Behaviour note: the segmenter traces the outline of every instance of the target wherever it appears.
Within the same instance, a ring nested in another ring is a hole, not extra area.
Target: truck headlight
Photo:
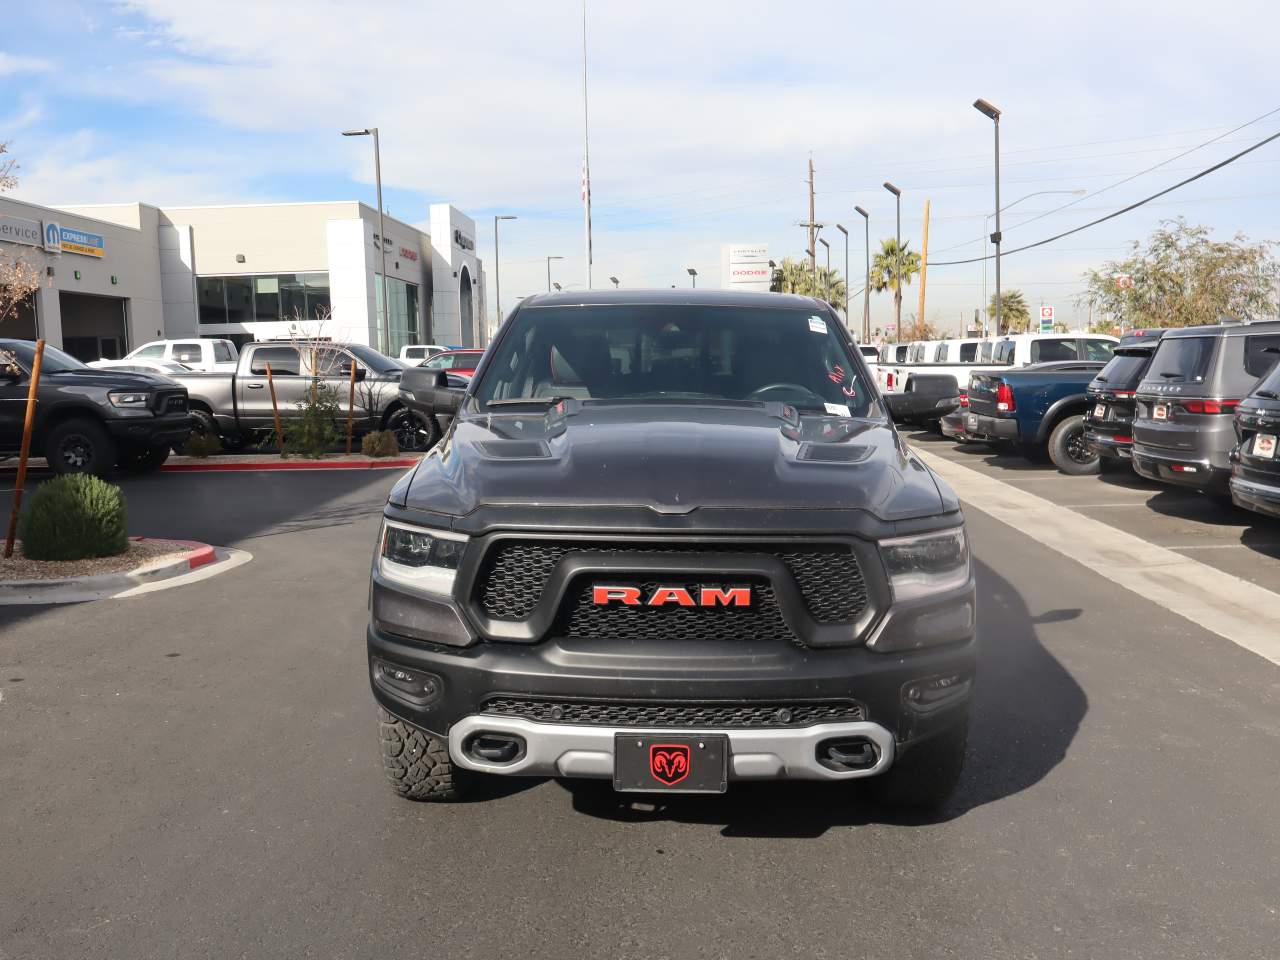
[[[119,407],[133,407],[146,406],[149,400],[149,394],[142,392],[114,391],[116,392],[109,392],[108,397],[112,404]]]
[[[387,579],[428,592],[444,596],[451,596],[455,577],[467,540],[465,536],[444,531],[426,529],[389,520],[384,521],[378,557],[379,571]]]
[[[969,557],[963,527],[958,527],[946,531],[879,541],[882,557],[887,569],[895,601],[910,600],[962,587],[967,583],[970,573]]]

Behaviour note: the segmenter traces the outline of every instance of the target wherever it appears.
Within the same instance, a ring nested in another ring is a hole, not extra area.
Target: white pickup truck
[[[1023,333],[998,338],[950,340],[912,343],[908,349],[909,362],[879,363],[875,369],[877,385],[896,421],[922,423],[939,419],[956,408],[967,389],[970,375],[1043,362],[1067,360],[1108,360],[1118,340],[1111,336],[1073,333],[1059,334]],[[890,345],[887,350],[908,345]]]

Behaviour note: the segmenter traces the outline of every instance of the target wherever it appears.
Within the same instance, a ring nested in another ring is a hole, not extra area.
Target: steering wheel
[[[775,382],[760,387],[754,390],[743,399],[750,401],[762,401],[769,399],[764,395],[773,391],[784,390],[801,393],[816,400],[818,405],[824,404],[824,398],[804,385],[790,382]],[[794,397],[788,399],[794,400]]]

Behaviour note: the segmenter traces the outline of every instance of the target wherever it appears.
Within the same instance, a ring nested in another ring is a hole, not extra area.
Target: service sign
[[[103,258],[105,251],[105,241],[102,235],[95,234],[64,227],[60,227],[60,242],[62,251],[97,258]]]
[[[7,216],[0,216],[0,241],[4,241],[32,246],[41,246],[43,241],[41,225],[39,221]]]

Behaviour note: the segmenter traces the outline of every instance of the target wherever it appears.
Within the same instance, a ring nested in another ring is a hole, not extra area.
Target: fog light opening
[[[509,765],[525,757],[526,747],[524,739],[518,735],[494,732],[479,732],[468,738],[463,747],[465,754],[473,760],[486,764]]]
[[[829,769],[839,772],[845,772],[870,769],[878,762],[880,754],[874,742],[864,737],[851,737],[821,741],[817,746],[816,756],[819,763]]]

